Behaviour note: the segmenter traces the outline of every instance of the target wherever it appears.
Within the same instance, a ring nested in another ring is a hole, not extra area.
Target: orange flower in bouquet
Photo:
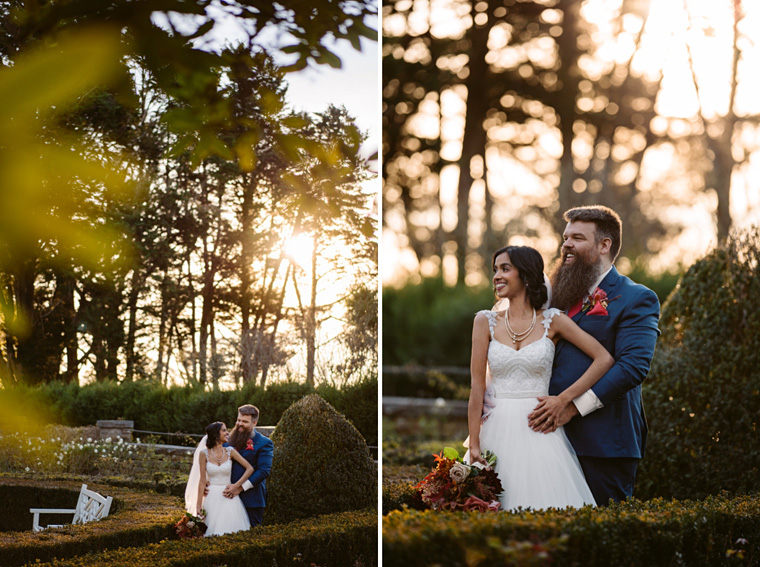
[[[440,454],[434,455],[437,464],[430,473],[415,486],[417,498],[424,507],[436,510],[463,510],[496,511],[500,508],[498,497],[504,490],[498,477],[491,467],[496,463],[497,457],[488,450],[484,456],[489,468],[466,464],[455,449],[447,447]]]

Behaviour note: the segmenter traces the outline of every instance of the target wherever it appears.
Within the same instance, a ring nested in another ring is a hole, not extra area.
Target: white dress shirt
[[[573,401],[581,416],[585,416],[596,410],[603,408],[604,406],[592,389],[588,389],[588,390],[573,400]],[[589,289],[589,296],[596,289],[611,270],[612,266],[601,275]]]

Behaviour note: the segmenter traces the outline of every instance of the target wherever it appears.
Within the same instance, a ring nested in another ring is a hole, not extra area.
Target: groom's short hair
[[[249,404],[242,405],[238,409],[239,414],[244,415],[250,415],[253,421],[258,421],[259,415],[259,411],[257,407],[253,405]]]
[[[595,231],[597,242],[604,238],[610,238],[611,242],[610,253],[613,262],[616,258],[621,248],[622,236],[622,222],[620,217],[615,211],[605,206],[595,205],[572,208],[564,213],[565,220],[569,222],[592,222],[597,226]]]

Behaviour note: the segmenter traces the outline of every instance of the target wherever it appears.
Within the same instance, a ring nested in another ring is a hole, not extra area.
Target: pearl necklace
[[[533,307],[533,312],[532,321],[530,326],[527,330],[523,332],[517,333],[511,328],[509,321],[509,310],[508,308],[505,314],[505,325],[508,332],[513,341],[513,344],[520,342],[529,336],[533,330],[535,326],[536,320],[536,311]]]
[[[212,462],[213,462],[219,466],[221,466],[222,463],[225,455],[224,454],[224,450],[222,451],[221,456],[222,457],[217,457],[217,455],[213,452],[212,448],[209,452],[209,453],[212,458]]]

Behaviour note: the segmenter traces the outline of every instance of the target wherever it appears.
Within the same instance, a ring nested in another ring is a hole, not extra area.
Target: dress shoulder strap
[[[229,446],[225,447],[227,454],[230,455],[233,448],[232,446]]]
[[[495,338],[494,337],[494,331],[496,324],[497,315],[496,312],[488,310],[482,310],[477,313],[480,314],[484,314],[488,320],[491,339]]]
[[[552,319],[563,312],[556,308],[549,308],[544,310],[542,323],[544,327],[544,332],[543,337],[547,336],[551,325]]]

